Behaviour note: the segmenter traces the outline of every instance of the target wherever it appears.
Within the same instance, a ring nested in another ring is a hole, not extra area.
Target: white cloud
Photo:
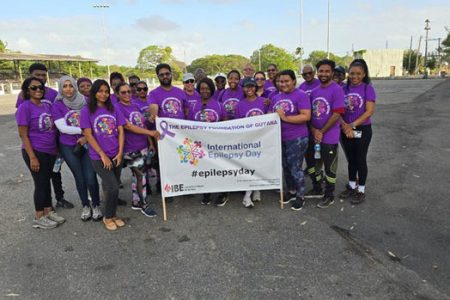
[[[142,29],[146,31],[151,32],[170,31],[179,28],[179,26],[177,23],[165,18],[165,17],[158,15],[153,15],[151,16],[137,19],[136,21],[136,25]]]

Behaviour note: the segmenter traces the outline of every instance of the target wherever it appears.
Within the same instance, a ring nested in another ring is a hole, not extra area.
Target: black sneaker
[[[323,198],[317,205],[318,208],[326,208],[333,204],[334,204],[334,197],[332,196],[324,196]]]
[[[292,202],[291,207],[292,210],[297,211],[301,210],[303,207],[305,202],[304,198],[296,197],[294,201]]]
[[[216,205],[214,206],[220,207],[224,206],[228,200],[228,196],[227,193],[223,193],[219,195],[214,204]]]
[[[142,203],[137,202],[139,203],[136,203],[132,202],[131,207],[132,210],[141,210],[143,208],[141,204]]]
[[[205,194],[204,193],[203,198],[201,202],[202,205],[209,205],[211,202],[212,201],[210,196],[209,194]]]
[[[63,198],[64,199],[57,200],[56,207],[64,208],[68,208],[69,209],[74,208],[74,205],[70,202],[66,200]]]
[[[357,191],[356,189],[352,189],[347,183],[346,188],[346,190],[342,192],[339,196],[339,199],[345,200],[351,198],[356,195]]]
[[[325,195],[324,194],[322,190],[317,190],[313,188],[314,189],[312,189],[305,194],[304,198],[321,198]]]
[[[356,205],[360,204],[365,201],[365,193],[359,192],[357,192],[351,199],[351,201],[350,199],[351,204]]]
[[[283,204],[287,204],[292,201],[296,199],[296,194],[293,194],[289,192],[285,192],[287,193],[284,193],[283,202]]]
[[[125,200],[118,198],[118,205],[121,206],[126,206],[127,204],[127,202]]]

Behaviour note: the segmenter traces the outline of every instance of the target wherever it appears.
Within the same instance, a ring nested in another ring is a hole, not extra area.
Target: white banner
[[[256,190],[281,189],[282,181],[281,138],[280,118],[276,113],[248,118],[214,123],[209,123],[163,118],[157,118],[157,128],[161,134],[161,139],[158,143],[162,193],[162,197],[168,197],[189,194]]]

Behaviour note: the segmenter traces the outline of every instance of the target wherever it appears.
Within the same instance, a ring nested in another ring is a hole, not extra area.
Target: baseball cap
[[[256,82],[254,78],[252,77],[248,77],[244,79],[242,85],[243,87],[252,85],[255,86],[256,86]]]
[[[183,75],[182,80],[184,82],[188,80],[195,80],[194,75],[191,73],[187,73]]]
[[[345,68],[342,66],[336,66],[335,68],[335,72],[339,73],[344,74],[346,73]]]
[[[220,77],[222,77],[226,79],[226,75],[223,73],[219,73],[215,75],[214,80],[215,80]]]

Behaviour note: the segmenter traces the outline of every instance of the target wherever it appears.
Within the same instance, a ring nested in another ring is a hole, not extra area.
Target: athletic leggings
[[[283,171],[288,191],[292,190],[296,190],[296,197],[302,198],[304,197],[305,187],[304,175],[303,173],[302,166],[304,157],[308,144],[308,137],[300,137],[293,140],[286,141],[282,141],[282,157]]]
[[[372,129],[370,124],[356,127],[356,130],[362,132],[361,138],[352,138],[350,139],[345,136],[345,134],[341,133],[341,144],[344,150],[348,163],[348,171],[349,181],[357,181],[359,186],[365,186],[366,181],[368,173],[367,160],[367,156],[368,150],[372,136]]]
[[[115,217],[117,208],[120,181],[120,177],[122,166],[123,165],[115,166],[113,161],[113,168],[110,170],[104,169],[102,160],[92,160],[91,158],[92,165],[94,169],[101,179],[102,181],[102,187],[104,195],[105,205],[105,210],[104,215],[107,219]]]

